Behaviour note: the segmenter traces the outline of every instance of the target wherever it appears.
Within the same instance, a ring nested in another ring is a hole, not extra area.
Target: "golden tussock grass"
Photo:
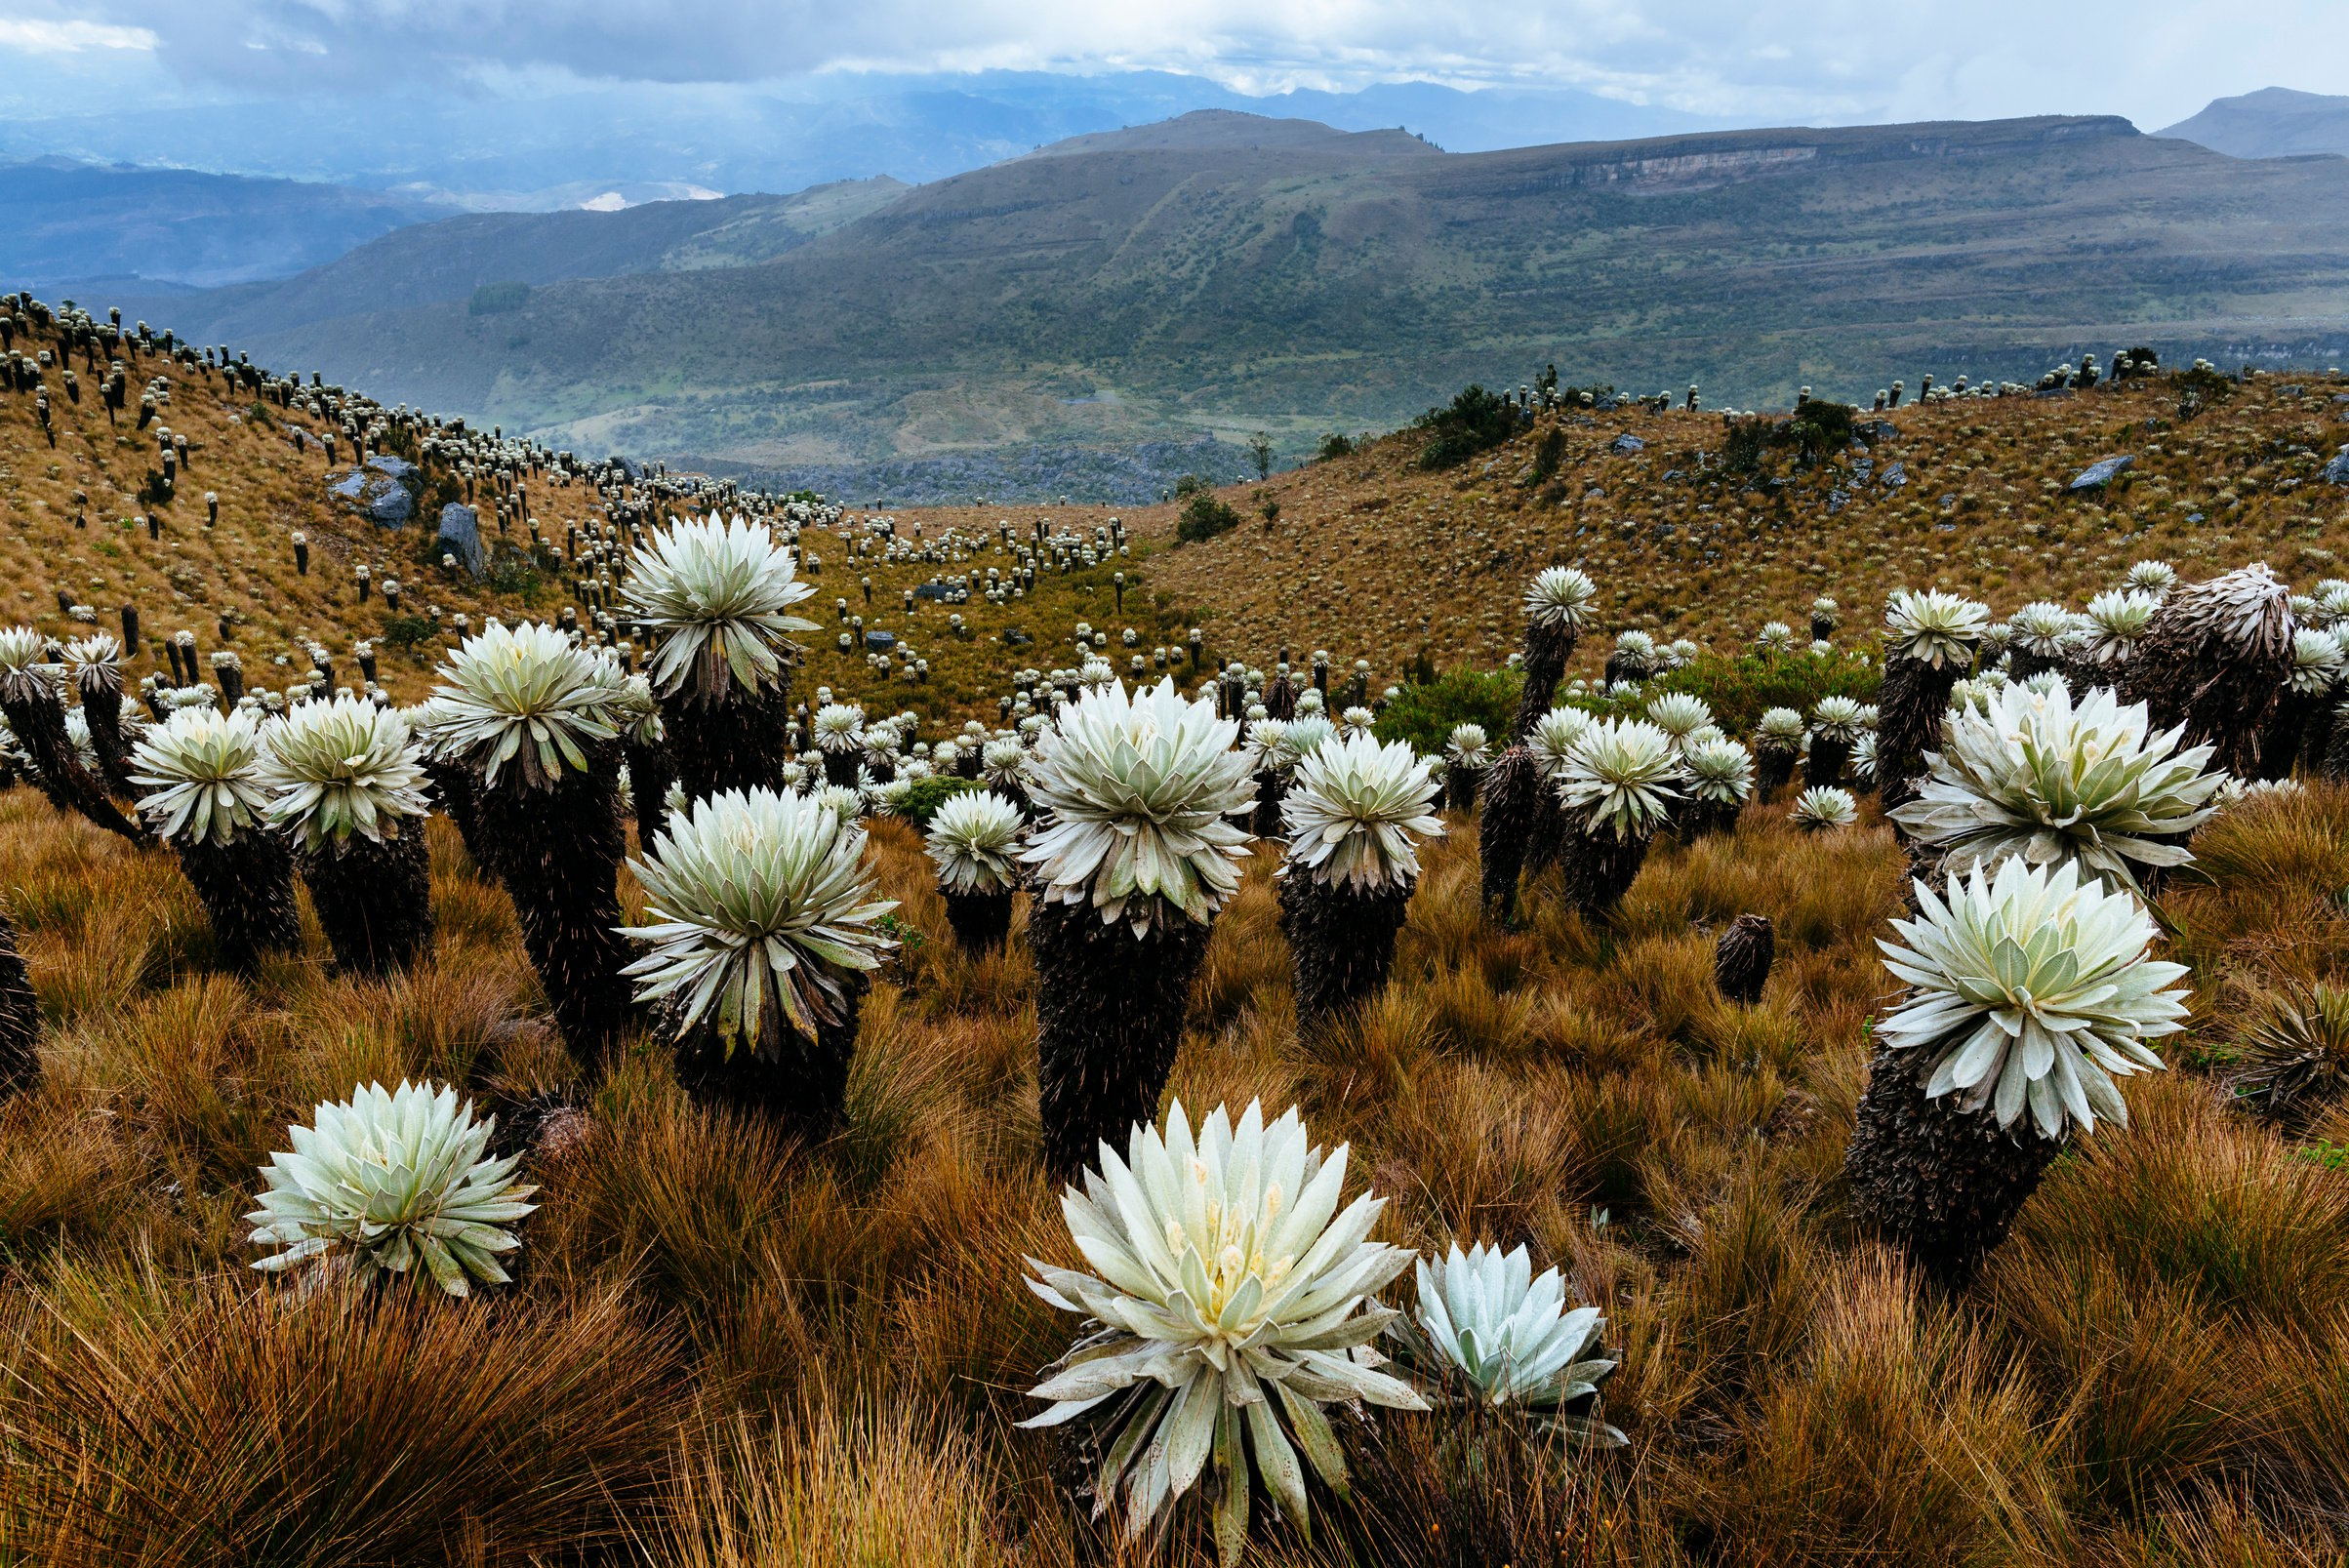
[[[1074,1261],[1056,1197],[1035,1162],[1034,976],[1019,935],[998,954],[958,950],[912,831],[876,824],[871,862],[908,941],[864,999],[844,1128],[817,1145],[687,1102],[654,1043],[634,1035],[601,1083],[582,1083],[554,1040],[505,898],[433,827],[439,932],[429,961],[383,982],[333,976],[319,941],[247,978],[217,971],[201,915],[168,856],[110,845],[21,789],[0,800],[0,892],[17,915],[42,1005],[44,1082],[0,1110],[0,1562],[1075,1564],[1097,1548],[1057,1501],[1052,1439],[1011,1427],[1074,1326],[1024,1288],[1022,1257]],[[1432,848],[1389,986],[1357,1011],[1299,1032],[1267,853],[1211,937],[1169,1091],[1190,1104],[1294,1101],[1390,1202],[1382,1233],[1408,1246],[1520,1242],[1606,1311],[1618,1370],[1602,1411],[1632,1441],[1611,1455],[1545,1453],[1506,1424],[1381,1420],[1351,1430],[1361,1481],[1352,1506],[1325,1499],[1314,1543],[1275,1530],[1255,1544],[1267,1563],[2294,1563],[2338,1560],[2349,1488],[2349,1179],[2334,1156],[2349,1110],[2323,1111],[2294,1139],[2227,1107],[2215,1057],[2229,1025],[2205,1005],[2164,1074],[2129,1084],[2132,1118],[2063,1156],[1977,1284],[1952,1296],[1917,1278],[1851,1223],[1839,1176],[1885,977],[1872,945],[1901,899],[1902,859],[1875,818],[1843,835],[1796,836],[1764,808],[1725,837],[1658,845],[1616,918],[1588,922],[1535,883],[1520,930],[1478,919],[1473,818]],[[450,1080],[501,1115],[550,1095],[585,1118],[529,1161],[542,1208],[521,1225],[514,1283],[464,1306],[261,1279],[245,1237],[258,1165],[318,1099],[403,1075]],[[2284,973],[2328,975],[2332,903],[2291,894],[2349,862],[2349,796],[2322,787],[2223,819],[2198,839],[2206,879],[2176,878],[2164,908],[2206,991]],[[1710,985],[1712,940],[1749,908],[1776,922],[1778,967],[1760,1005],[1724,1004]],[[1187,1525],[1150,1562],[1204,1561]]]

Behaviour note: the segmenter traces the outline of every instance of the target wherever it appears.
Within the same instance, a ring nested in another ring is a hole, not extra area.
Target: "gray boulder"
[[[415,499],[406,486],[391,478],[379,475],[371,477],[360,469],[353,469],[329,485],[328,496],[362,513],[382,526],[396,527],[414,518],[416,507]]]
[[[478,516],[473,507],[460,503],[449,503],[440,512],[437,536],[437,543],[442,552],[454,555],[460,564],[477,581],[485,574],[486,562],[479,532]]]
[[[1645,444],[1642,439],[1633,434],[1627,432],[1618,435],[1611,444],[1611,451],[1625,454],[1642,451]]]
[[[414,490],[421,489],[423,476],[416,466],[398,456],[389,454],[378,454],[367,461],[368,467]]]
[[[2079,474],[2067,487],[2068,492],[2076,493],[2101,489],[2135,464],[2133,456],[2122,455],[2101,460]]]
[[[2344,445],[2323,470],[2323,478],[2335,485],[2349,486],[2349,445]]]

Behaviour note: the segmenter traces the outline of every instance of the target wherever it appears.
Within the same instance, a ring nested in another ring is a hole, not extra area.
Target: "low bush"
[[[1203,488],[1194,491],[1179,515],[1176,529],[1178,540],[1185,542],[1203,541],[1231,531],[1238,525],[1239,516],[1235,509]]]
[[[1438,469],[1454,466],[1506,441],[1518,429],[1517,414],[1501,396],[1474,383],[1457,393],[1448,406],[1430,409],[1412,426],[1426,437],[1417,461],[1422,468]]]
[[[1382,742],[1406,741],[1422,755],[1440,754],[1454,726],[1468,722],[1478,723],[1496,741],[1509,735],[1523,680],[1514,669],[1483,673],[1460,669],[1447,672],[1432,682],[1415,682],[1403,687],[1379,715],[1374,732]]]
[[[1686,692],[1702,698],[1713,710],[1714,721],[1734,738],[1748,734],[1767,707],[1784,706],[1808,714],[1823,696],[1846,696],[1863,703],[1875,703],[1881,686],[1881,667],[1856,655],[1815,656],[1806,652],[1723,654],[1705,651],[1685,664],[1641,683],[1640,693],[1615,699],[1594,696],[1568,700],[1600,714],[1626,715],[1640,712],[1658,693]]]

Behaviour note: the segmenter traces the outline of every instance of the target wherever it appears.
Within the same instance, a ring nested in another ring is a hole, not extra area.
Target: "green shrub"
[[[1211,492],[1202,488],[1194,492],[1178,516],[1177,535],[1179,541],[1190,542],[1205,540],[1227,532],[1238,526],[1239,515],[1233,507],[1217,499]]]
[[[1854,420],[1849,406],[1839,402],[1812,399],[1802,404],[1793,419],[1774,437],[1781,443],[1796,448],[1804,463],[1815,463],[1824,458],[1848,446],[1852,442]]]
[[[1413,427],[1427,436],[1417,462],[1426,470],[1451,467],[1507,440],[1517,429],[1517,414],[1500,396],[1473,383],[1456,395],[1448,407],[1433,408],[1414,422]]]
[[[531,292],[528,284],[518,281],[499,281],[481,284],[471,294],[467,306],[469,316],[483,316],[513,312],[523,307]]]
[[[1377,718],[1374,732],[1382,742],[1406,741],[1421,754],[1439,754],[1454,726],[1471,721],[1481,725],[1496,745],[1504,743],[1514,721],[1522,686],[1522,676],[1511,669],[1486,672],[1455,669],[1431,682],[1417,682],[1404,686]]]
[[[2206,409],[2231,396],[2235,389],[2235,382],[2224,374],[2199,362],[2188,370],[2171,375],[2171,383],[2179,398],[2177,412],[2180,421],[2193,419]]]
[[[500,546],[489,561],[485,579],[489,587],[497,593],[518,597],[526,607],[535,607],[543,587],[543,578],[535,562],[524,552],[511,546]]]
[[[1316,454],[1318,459],[1326,461],[1351,455],[1356,450],[1354,442],[1343,433],[1332,432],[1324,436],[1319,443]]]
[[[385,642],[403,652],[414,652],[434,636],[433,623],[422,614],[400,614],[385,617],[380,636]]]
[[[1722,450],[1722,463],[1727,472],[1745,474],[1758,471],[1769,443],[1772,422],[1766,417],[1757,417],[1731,421],[1725,431]]]
[[[918,828],[926,829],[934,814],[953,795],[983,787],[981,782],[949,775],[935,775],[916,781],[909,792],[902,816]]]
[[[1599,714],[1639,714],[1655,695],[1675,691],[1697,695],[1711,706],[1715,722],[1734,738],[1749,735],[1766,707],[1786,705],[1807,715],[1823,696],[1846,696],[1863,703],[1877,702],[1881,681],[1881,667],[1852,653],[1816,657],[1804,652],[1777,654],[1702,652],[1685,665],[1643,683],[1638,696],[1616,699],[1595,696],[1568,700]]]
[[[1556,474],[1562,462],[1567,443],[1562,427],[1554,424],[1544,431],[1535,448],[1532,475],[1533,483],[1545,482]]]

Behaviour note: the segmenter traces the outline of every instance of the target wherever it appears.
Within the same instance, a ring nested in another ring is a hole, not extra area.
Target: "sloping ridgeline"
[[[857,462],[1030,443],[1115,444],[1206,430],[1228,439],[1263,427],[1293,452],[1323,429],[1396,424],[1473,378],[1517,382],[1554,359],[1568,378],[1647,390],[1701,382],[1708,404],[1791,401],[1797,384],[1864,402],[1895,374],[2031,377],[2079,348],[2140,341],[2179,354],[2336,356],[2349,309],[2349,160],[2244,163],[2104,117],[1731,133],[1449,156],[1406,136],[1206,114],[1075,141],[908,191],[764,262],[551,283],[511,313],[477,318],[457,298],[389,309],[361,292],[307,305],[303,325],[246,317],[258,352],[475,418],[545,430],[583,450],[705,454],[763,465]]]

